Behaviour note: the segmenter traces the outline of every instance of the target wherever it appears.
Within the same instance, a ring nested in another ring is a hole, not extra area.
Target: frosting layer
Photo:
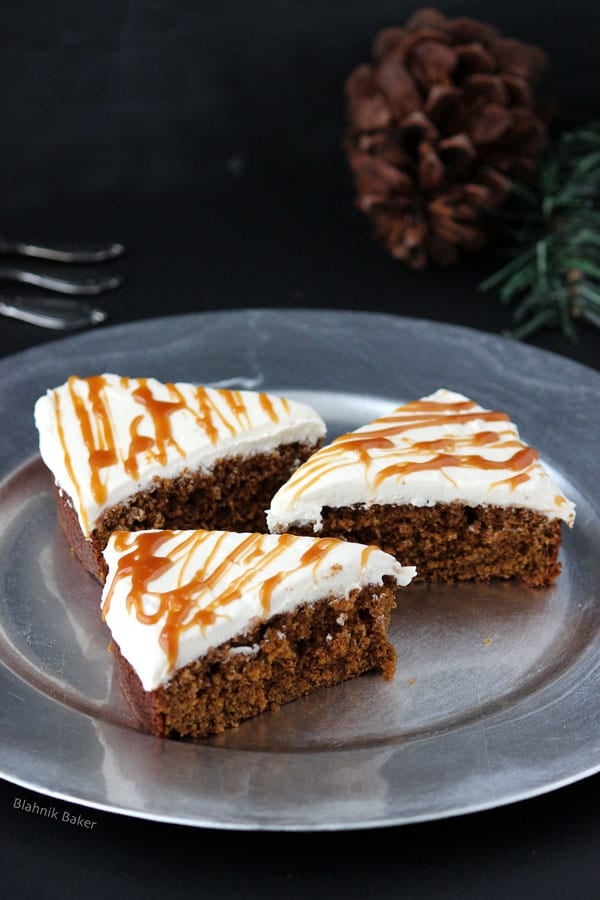
[[[325,424],[319,415],[306,404],[259,392],[217,389],[184,383],[162,383],[152,378],[131,378],[109,373],[85,378],[72,376],[62,385],[50,390],[36,401],[34,413],[42,459],[53,474],[58,487],[69,495],[76,510],[83,533],[88,537],[104,510],[148,486],[154,477],[174,478],[187,468],[209,470],[223,457],[269,452],[282,443],[301,442],[315,444],[325,435]]]
[[[429,395],[398,407],[386,416],[376,419],[353,432],[342,435],[318,451],[295,471],[274,497],[266,517],[270,531],[283,531],[295,525],[312,525],[316,534],[321,528],[323,507],[383,504],[407,504],[422,506],[458,501],[473,506],[489,504],[529,508],[572,525],[576,508],[556,486],[540,461],[537,451],[521,441],[517,427],[504,412],[485,409],[464,395],[442,388]]]
[[[102,614],[123,656],[131,663],[147,692],[167,683],[173,672],[204,655],[208,650],[245,633],[252,625],[331,595],[346,597],[355,589],[383,583],[384,575],[393,578],[398,586],[407,586],[416,574],[415,567],[400,565],[392,556],[375,547],[335,539],[212,531],[142,531],[113,533],[104,551],[109,570],[102,596]],[[236,647],[236,652],[255,652],[256,647]]]

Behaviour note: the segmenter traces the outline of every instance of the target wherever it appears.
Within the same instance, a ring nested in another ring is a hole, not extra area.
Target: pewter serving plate
[[[600,771],[600,485],[598,462],[600,374],[565,359],[509,340],[459,327],[369,313],[261,309],[171,317],[111,327],[52,342],[0,362],[2,440],[0,456],[0,775],[11,782],[86,806],[152,820],[227,829],[282,830],[345,830],[430,820],[493,807],[546,792]],[[74,374],[107,372],[285,393],[310,402],[327,420],[330,437],[353,428],[403,402],[446,386],[509,413],[578,508],[574,529],[565,529],[560,577],[552,588],[534,591],[515,584],[407,587],[394,614],[390,634],[398,654],[397,673],[389,683],[374,673],[315,694],[257,718],[224,735],[191,744],[147,736],[137,728],[115,684],[106,630],[99,616],[100,587],[71,556],[56,522],[51,479],[38,457],[32,410],[37,396]]]

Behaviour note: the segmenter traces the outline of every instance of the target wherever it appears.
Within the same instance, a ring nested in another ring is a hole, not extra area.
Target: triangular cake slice
[[[153,378],[132,378],[109,373],[85,377],[73,376],[37,400],[34,413],[42,459],[54,477],[60,518],[73,550],[86,568],[102,581],[106,573],[102,552],[109,534],[115,529],[132,530],[155,528],[212,528],[267,532],[265,512],[275,491],[307,457],[323,443],[325,423],[309,405],[266,393],[243,390],[226,390],[185,383],[163,383]]]
[[[505,412],[487,409],[463,395],[443,388],[406,404],[321,448],[291,476],[275,495],[267,515],[269,531],[328,535],[375,544],[417,567],[419,580],[450,582],[458,581],[520,578],[529,586],[550,585],[560,572],[561,523],[574,524],[574,504],[566,498],[540,460],[538,452],[520,439],[518,429]]]
[[[376,669],[389,679],[395,672],[396,653],[386,634],[398,590],[411,582],[416,571],[377,548],[334,539],[217,531],[144,531],[112,533],[105,549],[108,573],[102,596],[102,615],[112,634],[112,646],[122,688],[137,718],[145,729],[162,737],[200,737],[239,725],[244,720],[323,688]]]

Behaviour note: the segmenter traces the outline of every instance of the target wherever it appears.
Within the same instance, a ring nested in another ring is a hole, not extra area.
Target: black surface
[[[370,237],[368,225],[352,204],[352,191],[340,152],[343,80],[353,66],[367,59],[372,38],[381,26],[401,23],[414,7],[404,2],[211,2],[176,0],[21,4],[6,0],[0,10],[0,199],[0,231],[15,237],[50,239],[88,237],[124,241],[128,254],[111,267],[125,276],[123,287],[99,300],[109,311],[109,324],[175,313],[252,306],[291,306],[367,309],[463,325],[499,334],[510,327],[510,311],[477,286],[496,263],[490,253],[453,269],[411,273],[389,259]],[[600,897],[600,775],[546,795],[492,811],[412,826],[331,834],[227,832],[171,826],[104,813],[47,798],[0,781],[0,888],[26,897],[119,896],[143,890],[146,897],[263,897],[590,898]],[[594,2],[479,4],[472,2],[438,4],[449,14],[467,14],[493,22],[508,34],[538,43],[549,52],[550,66],[542,89],[559,101],[563,122],[580,121],[600,114],[599,9]],[[536,335],[530,343],[599,369],[600,330],[582,324],[577,344],[550,330]],[[52,340],[59,334],[0,318],[0,352],[5,355]],[[24,800],[50,812],[24,811]]]

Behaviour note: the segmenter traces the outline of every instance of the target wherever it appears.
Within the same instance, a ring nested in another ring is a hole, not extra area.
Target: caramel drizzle
[[[227,606],[242,597],[246,590],[258,588],[260,602],[264,618],[268,618],[274,589],[301,569],[311,568],[315,579],[319,568],[342,542],[333,538],[316,539],[300,556],[296,565],[286,569],[280,568],[272,575],[267,574],[277,567],[277,561],[298,538],[288,534],[280,535],[272,547],[268,548],[269,536],[261,534],[244,535],[238,544],[223,557],[220,551],[229,534],[203,531],[174,532],[170,531],[135,532],[116,532],[113,537],[116,551],[121,553],[102,607],[102,616],[105,620],[117,586],[123,579],[130,578],[126,604],[128,612],[133,612],[141,624],[150,625],[162,622],[159,644],[165,654],[169,671],[173,671],[176,666],[180,638],[183,631],[197,627],[203,632],[221,616],[226,615]],[[152,586],[159,576],[173,566],[179,566],[176,587],[161,592]],[[364,567],[375,547],[366,545],[361,554],[361,563]],[[177,542],[165,551],[164,544],[176,537]],[[211,540],[215,542],[208,552],[201,547]],[[156,607],[154,612],[147,612],[148,605]]]
[[[186,453],[175,438],[172,425],[173,415],[184,411],[192,416],[214,447],[223,429],[232,436],[252,428],[252,418],[242,392],[198,387],[194,388],[192,404],[188,401],[176,384],[168,382],[164,384],[169,396],[167,400],[154,396],[148,378],[132,379],[123,377],[118,381],[125,390],[134,385],[130,395],[141,411],[132,417],[129,427],[129,441],[127,447],[119,447],[110,404],[105,392],[110,383],[103,375],[97,375],[86,378],[70,377],[67,383],[69,397],[87,454],[90,477],[90,489],[95,502],[101,507],[106,501],[108,492],[104,471],[121,462],[127,474],[134,480],[138,480],[141,460],[151,458],[165,465],[170,449],[185,459]],[[59,392],[54,391],[54,414],[66,468],[78,494],[81,495],[81,485],[76,477],[68,439],[63,426],[63,414]],[[258,404],[267,417],[274,422],[280,421],[279,409],[286,415],[289,411],[289,403],[283,398],[272,398],[261,392],[258,396]],[[142,434],[142,428],[149,417],[151,424],[151,435]],[[85,527],[89,530],[89,524],[82,510]],[[229,415],[218,406],[220,401]]]
[[[493,485],[509,483],[512,489],[530,478],[528,471],[538,458],[537,451],[518,440],[511,429],[486,429],[474,434],[449,434],[434,440],[413,440],[406,433],[415,429],[445,426],[459,426],[475,421],[490,423],[510,423],[508,415],[502,412],[478,409],[473,401],[443,404],[431,401],[413,401],[372,422],[363,430],[343,434],[317,452],[293,474],[288,483],[296,499],[331,472],[361,464],[368,479],[373,460],[388,458],[395,461],[376,472],[372,479],[374,488],[390,478],[400,478],[417,472],[439,470],[447,477],[446,468],[477,468],[483,470],[508,470],[519,474]],[[514,449],[515,453],[500,462],[469,451],[479,447],[492,445],[497,449]],[[419,462],[412,460],[403,461],[397,458],[416,454],[427,454],[428,458]]]

